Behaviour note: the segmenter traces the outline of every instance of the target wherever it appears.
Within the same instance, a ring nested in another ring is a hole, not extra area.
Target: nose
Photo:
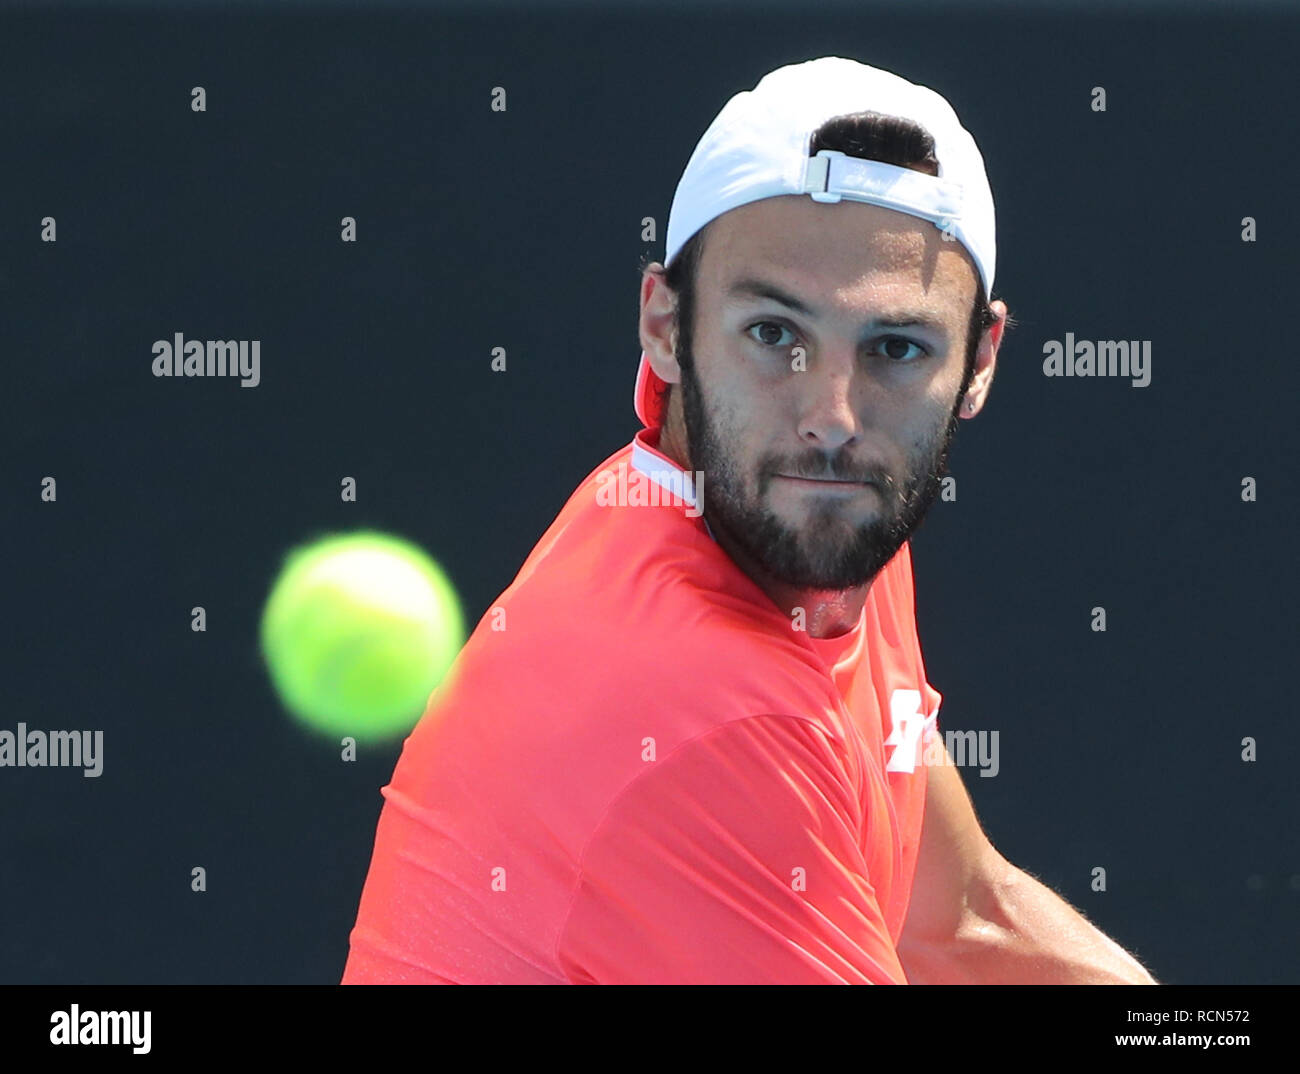
[[[804,378],[803,406],[799,423],[799,437],[805,443],[831,453],[856,440],[862,431],[852,404],[856,377],[860,376],[856,354],[848,347],[837,347],[834,353],[824,353],[799,376]]]

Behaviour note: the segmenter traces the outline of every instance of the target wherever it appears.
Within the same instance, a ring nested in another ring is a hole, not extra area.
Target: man
[[[1055,895],[1001,857],[981,830],[955,767],[933,764],[940,694],[927,681],[916,631],[909,540],[939,490],[957,417],[975,415],[987,399],[1008,311],[991,297],[995,247],[992,200],[977,147],[942,97],[891,74],[834,56],[780,68],[728,102],[691,155],[670,212],[665,263],[643,272],[636,408],[646,427],[581,483],[499,601],[483,618],[407,743],[389,786],[342,982],[579,983],[1155,983],[1138,963]]]

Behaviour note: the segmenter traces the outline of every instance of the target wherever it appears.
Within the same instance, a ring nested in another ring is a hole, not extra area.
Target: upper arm
[[[609,806],[583,852],[580,876],[556,952],[569,980],[590,983],[902,983],[906,980],[889,935],[860,848],[861,810],[834,745],[811,722],[786,716],[756,716],[726,724],[654,761]]]
[[[899,944],[900,954],[910,945],[921,943],[943,943],[953,939],[962,925],[979,916],[993,897],[998,882],[1011,867],[989,841],[978,821],[959,771],[945,751],[949,764],[931,766],[927,772],[927,791],[921,839],[907,917]]]

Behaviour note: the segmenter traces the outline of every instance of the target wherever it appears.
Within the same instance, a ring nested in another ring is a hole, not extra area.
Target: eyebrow
[[[820,311],[768,281],[757,277],[743,277],[734,281],[724,292],[724,299],[760,298],[774,301],[795,311],[815,318],[820,316]],[[892,316],[878,316],[867,322],[870,327],[904,328],[919,327],[946,334],[947,326],[944,322],[930,315],[918,311],[902,313]]]

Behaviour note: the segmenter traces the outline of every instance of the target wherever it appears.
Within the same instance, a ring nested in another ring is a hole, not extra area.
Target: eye
[[[747,327],[745,331],[753,341],[766,348],[789,348],[797,339],[795,333],[786,325],[778,321],[758,321]],[[897,336],[889,336],[881,338],[876,353],[882,353],[887,358],[896,364],[911,364],[930,355],[929,349],[923,345],[905,337]],[[913,348],[916,353],[908,355],[906,348]],[[756,328],[760,331],[757,337],[753,335]],[[784,341],[782,335],[790,336]]]
[[[765,330],[761,333],[764,338],[755,338],[751,334],[750,338],[761,345],[767,347],[789,347],[794,341],[794,334],[786,325],[773,321],[760,321],[749,326],[746,330],[747,334],[752,333],[755,328]],[[791,338],[788,342],[781,342],[781,333],[789,334]]]
[[[907,338],[898,336],[889,336],[882,339],[881,346],[891,348],[884,356],[900,364],[911,364],[923,357],[928,356],[929,352],[927,348]],[[920,353],[909,358],[905,356],[905,352],[901,354],[897,352],[899,346],[916,348]]]

